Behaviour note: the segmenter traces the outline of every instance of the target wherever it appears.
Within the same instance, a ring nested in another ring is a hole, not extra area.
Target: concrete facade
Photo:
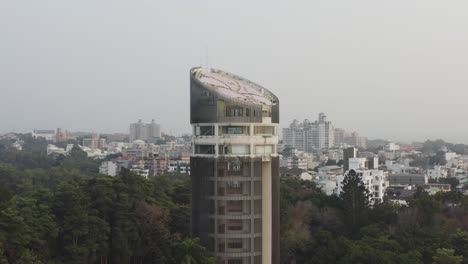
[[[219,70],[195,68],[190,71],[191,89],[191,123],[193,127],[193,151],[191,159],[192,187],[192,235],[200,238],[201,244],[207,248],[210,253],[216,257],[218,263],[266,264],[279,263],[279,158],[277,154],[279,111],[279,99],[264,88],[237,76]]]

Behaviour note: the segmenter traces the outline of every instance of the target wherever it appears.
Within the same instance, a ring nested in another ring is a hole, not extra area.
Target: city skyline
[[[280,127],[285,127],[294,119],[302,120],[324,111],[338,126],[358,131],[370,138],[380,138],[407,142],[441,138],[451,142],[468,143],[468,125],[462,121],[468,114],[464,99],[468,96],[467,83],[466,45],[468,40],[463,33],[468,19],[464,13],[468,4],[460,1],[448,4],[437,1],[395,1],[384,3],[358,1],[351,3],[322,3],[270,4],[266,10],[263,3],[248,3],[249,9],[240,8],[242,3],[187,2],[183,6],[176,3],[116,3],[111,7],[91,1],[81,1],[72,6],[58,1],[42,1],[38,3],[23,3],[15,1],[0,4],[0,30],[5,40],[0,45],[0,88],[3,99],[0,108],[0,132],[28,132],[34,129],[53,129],[60,127],[73,131],[126,132],[128,124],[136,119],[150,120],[154,117],[168,133],[190,133],[188,110],[189,97],[186,93],[188,69],[201,64],[239,74],[269,87],[283,100]]]

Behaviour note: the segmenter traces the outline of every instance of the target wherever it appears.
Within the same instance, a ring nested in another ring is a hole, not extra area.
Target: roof
[[[220,70],[201,68],[193,68],[191,72],[195,80],[199,81],[202,85],[216,93],[222,97],[234,99],[243,103],[258,104],[267,106],[271,106],[277,104],[277,98],[271,92],[257,84],[240,77]]]
[[[335,165],[332,165],[328,166],[320,167],[319,170],[335,170],[342,169],[342,167],[340,166]]]
[[[399,173],[397,174],[391,174],[388,176],[393,177],[424,177],[427,175],[423,174],[413,174],[403,173]]]

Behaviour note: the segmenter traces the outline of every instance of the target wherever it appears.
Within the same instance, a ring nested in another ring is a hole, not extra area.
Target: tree
[[[134,213],[135,217],[135,221],[139,231],[139,235],[141,239],[139,247],[140,254],[144,257],[145,263],[169,263],[171,259],[170,248],[168,243],[170,234],[169,229],[169,216],[167,211],[156,204],[151,204],[141,201],[136,204]]]
[[[361,178],[355,170],[350,170],[345,176],[342,185],[342,190],[340,196],[345,216],[345,221],[348,225],[350,229],[351,234],[356,234],[364,223],[366,218],[369,205],[369,192],[363,183]]]
[[[214,264],[216,260],[212,257],[209,257],[206,251],[206,249],[199,244],[199,238],[193,239],[186,239],[179,243],[176,247],[176,263],[185,264]]]
[[[290,157],[292,155],[294,148],[290,146],[286,146],[283,150],[281,154],[285,157]]]
[[[431,196],[425,190],[420,187],[419,186],[414,195],[413,198],[408,201],[409,205],[412,210],[416,211],[416,217],[417,223],[421,226],[430,226],[434,224],[434,217],[435,213],[439,212],[441,207],[441,203]]]
[[[458,264],[462,263],[463,259],[463,256],[457,256],[453,253],[456,251],[452,249],[440,248],[438,249],[437,249],[436,253],[433,257],[433,264]]]

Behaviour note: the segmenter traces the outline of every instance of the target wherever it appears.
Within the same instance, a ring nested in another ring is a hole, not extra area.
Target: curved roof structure
[[[235,100],[245,104],[250,104],[270,106],[276,105],[278,101],[275,95],[261,86],[243,78],[220,70],[200,68],[193,68],[191,71],[193,78],[206,88],[222,97],[226,98],[230,100]]]

